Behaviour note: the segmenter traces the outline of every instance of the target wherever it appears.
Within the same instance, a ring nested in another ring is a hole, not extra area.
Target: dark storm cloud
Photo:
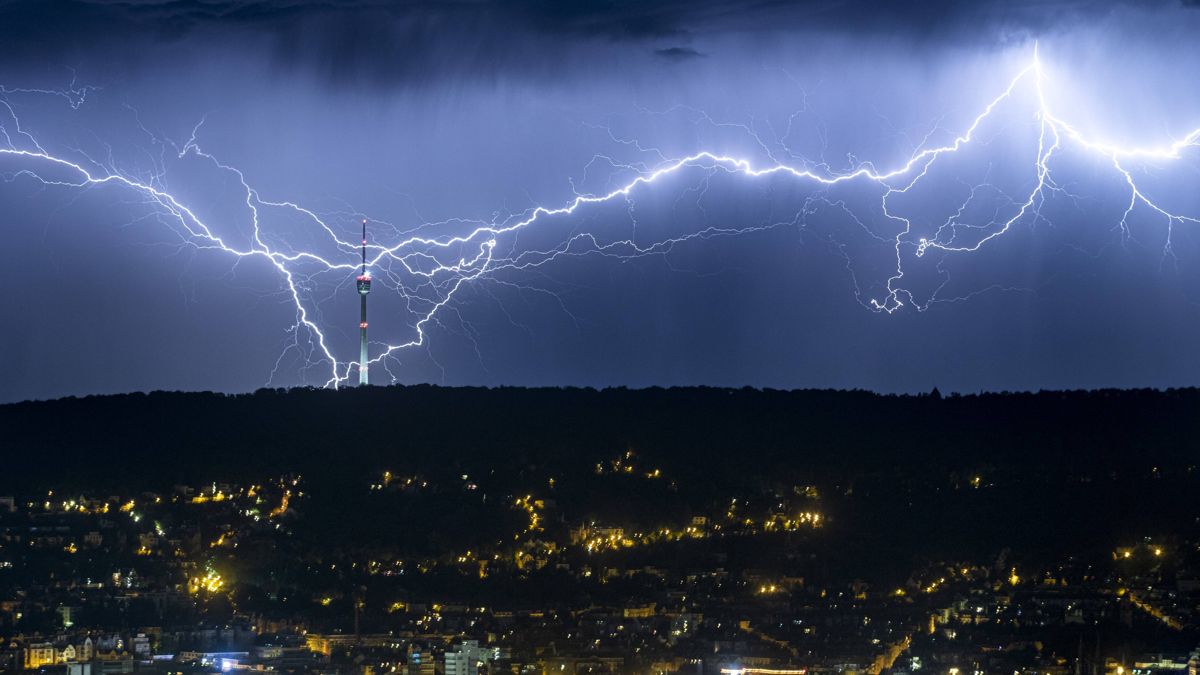
[[[221,2],[182,0],[108,2],[101,0],[0,0],[0,36],[8,60],[67,64],[108,59],[123,71],[145,59],[144,49],[195,39],[222,45],[264,50],[279,66],[310,69],[331,81],[397,81],[452,75],[555,71],[568,65],[579,47],[695,38],[727,33],[872,33],[893,39],[969,42],[978,46],[1003,42],[1008,36],[1033,34],[1049,26],[1101,17],[1122,4],[1114,0],[1093,1],[1035,0],[1028,2],[952,0],[758,0],[740,3],[733,0],[483,0],[472,2],[431,2],[412,0],[341,2],[298,0],[236,0]],[[656,57],[683,61],[700,54],[691,47],[663,46],[651,52]],[[1138,7],[1178,7],[1179,0],[1158,0]]]
[[[707,56],[690,47],[673,47],[669,48],[656,49],[655,54],[660,57],[672,61],[682,61],[694,58],[699,58]]]
[[[1172,0],[1134,6],[1112,2],[885,2],[881,0],[734,3],[729,0],[378,2],[0,0],[0,86],[63,87],[75,67],[80,84],[101,86],[86,98],[6,94],[0,114],[14,144],[33,147],[15,128],[15,118],[51,152],[96,158],[97,172],[117,170],[160,184],[238,246],[248,247],[254,221],[284,250],[336,253],[315,225],[288,208],[252,209],[241,179],[266,199],[311,207],[344,231],[347,208],[404,231],[445,235],[532,205],[557,206],[632,178],[636,166],[704,150],[766,165],[782,151],[830,160],[838,171],[865,158],[888,170],[903,164],[917,145],[963,129],[1031,55],[1035,37],[1061,84],[1062,114],[1103,138],[1164,139],[1161,129],[1195,129],[1200,103],[1186,83],[1199,59],[1193,37],[1200,15]],[[1016,135],[972,147],[881,213],[879,189],[863,180],[838,187],[838,208],[809,210],[812,182],[722,172],[681,174],[617,199],[498,238],[505,255],[554,250],[577,231],[614,243],[778,222],[740,237],[705,237],[635,261],[568,252],[551,264],[469,285],[430,323],[428,349],[405,350],[395,376],[407,383],[630,386],[687,384],[852,387],[893,391],[1185,385],[1196,383],[1200,242],[1191,228],[1137,208],[1130,230],[1116,226],[1129,199],[1118,174],[1073,151],[1055,171],[1084,199],[1051,196],[1038,218],[977,255],[921,257],[888,243],[902,216],[923,234],[949,219],[965,186],[988,180],[978,211],[1007,207],[1003,194],[1023,191],[1037,142],[1032,92],[1023,88],[994,122]],[[46,164],[10,155],[0,163],[0,278],[0,353],[0,400],[163,388],[238,391],[325,381],[288,329],[296,320],[276,269],[260,259],[175,247],[174,222],[147,208],[142,193],[114,183],[86,191],[40,185],[24,172]],[[335,359],[357,353],[358,296],[334,273],[323,276],[301,300],[319,314]],[[372,297],[372,334],[395,345],[415,338],[410,300],[378,290]],[[875,314],[859,304],[884,299],[899,261],[909,273],[903,283],[927,300],[936,288],[955,298],[924,313]],[[1191,180],[1137,175],[1189,217],[1197,212]],[[175,155],[190,137],[238,175],[196,154]]]

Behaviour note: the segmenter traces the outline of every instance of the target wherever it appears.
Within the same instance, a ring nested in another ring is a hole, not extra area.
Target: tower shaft
[[[361,295],[361,315],[360,330],[359,385],[368,385],[368,365],[367,326],[367,298],[365,293]]]
[[[366,222],[364,218],[363,223],[362,256],[362,265],[361,272],[357,279],[357,287],[361,300],[360,338],[359,377],[359,386],[369,385],[368,370],[369,359],[367,337],[367,295],[370,290],[371,280],[366,267]]]

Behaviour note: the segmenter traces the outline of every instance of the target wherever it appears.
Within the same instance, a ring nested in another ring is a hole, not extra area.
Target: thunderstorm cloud
[[[1200,93],[1192,86],[1200,58],[1200,14],[1194,1],[583,0],[355,1],[256,0],[0,0],[0,373],[0,400],[165,388],[243,391],[263,386],[324,385],[351,372],[358,355],[357,238],[364,217],[379,257],[369,302],[373,380],[464,385],[741,385],[910,391],[1188,385],[1200,378],[1200,235],[1195,145],[1185,140],[1200,124]],[[1117,147],[1172,149],[1144,157],[1105,154]],[[926,164],[923,151],[956,147]]]

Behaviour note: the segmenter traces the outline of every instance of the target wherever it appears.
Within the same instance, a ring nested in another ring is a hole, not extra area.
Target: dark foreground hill
[[[585,519],[652,526],[700,514],[723,515],[733,498],[769,517],[773,501],[801,498],[810,487],[831,535],[836,532],[849,560],[862,560],[880,552],[991,554],[1008,545],[1030,552],[1068,547],[1101,551],[1138,536],[1190,534],[1200,516],[1200,393],[1196,389],[988,394],[964,396],[884,396],[862,391],[772,391],[701,388],[605,389],[448,388],[422,385],[340,390],[263,390],[247,395],[163,392],[0,405],[1,494],[31,495],[53,489],[118,495],[219,481],[248,482],[287,473],[302,474],[311,496],[307,520],[328,542],[376,537],[380,531],[429,529],[429,538],[470,529],[517,494],[556,501],[555,521],[562,527]],[[386,471],[398,476],[418,476],[431,487],[429,495],[384,503],[365,489]]]
[[[206,474],[376,468],[401,462],[423,471],[452,463],[553,464],[586,461],[631,449],[681,473],[723,473],[725,478],[812,472],[859,473],[937,465],[966,471],[983,464],[1096,475],[1112,472],[1189,467],[1200,459],[1200,390],[1113,390],[949,396],[884,396],[862,391],[790,391],[705,388],[596,389],[452,388],[421,385],[332,390],[262,390],[246,395],[170,392],[75,398],[0,406],[0,433],[5,465],[0,487],[68,481],[195,480],[198,472]]]

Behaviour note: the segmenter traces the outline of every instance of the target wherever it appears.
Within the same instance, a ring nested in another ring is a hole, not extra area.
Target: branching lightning
[[[369,362],[385,367],[402,352],[426,345],[429,329],[443,313],[459,311],[452,304],[462,287],[486,280],[509,285],[495,274],[503,270],[530,271],[564,258],[597,254],[623,260],[664,254],[688,241],[740,235],[777,226],[776,222],[743,227],[708,227],[655,241],[609,240],[577,230],[559,244],[542,250],[521,250],[503,241],[548,219],[573,214],[592,205],[631,199],[634,191],[689,169],[736,174],[758,179],[774,176],[792,179],[826,192],[810,199],[790,223],[801,221],[816,201],[840,210],[874,237],[895,249],[895,266],[882,297],[858,299],[868,309],[889,314],[906,305],[923,310],[938,298],[936,290],[921,302],[904,285],[906,252],[919,258],[934,250],[952,254],[973,253],[1018,225],[1036,222],[1050,193],[1074,196],[1054,178],[1054,160],[1067,146],[1092,154],[1109,164],[1128,190],[1128,201],[1117,227],[1127,237],[1129,215],[1141,204],[1165,221],[1168,233],[1163,255],[1173,256],[1170,234],[1174,225],[1200,223],[1198,218],[1175,213],[1154,202],[1138,184],[1136,169],[1146,162],[1179,160],[1186,149],[1200,145],[1200,128],[1164,147],[1123,147],[1087,138],[1078,128],[1052,111],[1045,92],[1053,83],[1035,53],[1032,59],[953,141],[925,148],[934,134],[930,129],[904,164],[882,171],[869,162],[857,162],[851,170],[838,172],[823,160],[795,162],[796,156],[779,159],[760,141],[773,163],[757,167],[748,159],[702,151],[684,158],[669,158],[634,141],[612,139],[657,157],[652,163],[624,164],[607,158],[619,176],[636,176],[599,193],[579,193],[560,207],[537,206],[515,215],[497,216],[489,222],[456,221],[424,224],[420,230],[467,228],[462,233],[433,236],[407,234],[390,244],[369,243],[368,264],[376,270],[375,281],[397,291],[416,318],[411,338],[386,344]],[[72,108],[79,108],[93,87],[74,87],[63,90],[0,89],[0,154],[20,167],[4,179],[30,178],[44,185],[85,190],[109,185],[133,192],[151,206],[184,246],[266,261],[277,270],[296,315],[289,346],[305,354],[306,368],[320,368],[323,386],[335,388],[347,382],[360,363],[337,359],[321,325],[320,310],[306,295],[319,276],[344,289],[357,274],[359,244],[327,223],[329,216],[291,202],[265,200],[239,169],[223,164],[197,144],[198,125],[186,143],[174,149],[180,159],[192,155],[237,178],[253,225],[245,245],[234,243],[168,191],[160,162],[149,175],[137,176],[121,171],[112,160],[49,152],[20,122],[9,95],[42,94],[66,98]],[[894,203],[922,183],[942,158],[992,140],[981,137],[983,125],[1019,87],[1031,87],[1038,103],[1033,123],[1038,134],[1030,185],[1016,197],[1002,199],[982,225],[963,216],[979,195],[999,192],[990,182],[968,185],[970,196],[932,233],[918,237],[910,219],[898,211]],[[336,255],[298,250],[260,225],[260,209],[285,209],[315,226],[314,231]],[[893,233],[882,235],[863,224],[844,200],[828,198],[827,191],[840,183],[878,186],[879,208],[887,221],[897,226]],[[477,339],[468,322],[462,321],[472,342]],[[708,190],[707,178],[695,190]]]

